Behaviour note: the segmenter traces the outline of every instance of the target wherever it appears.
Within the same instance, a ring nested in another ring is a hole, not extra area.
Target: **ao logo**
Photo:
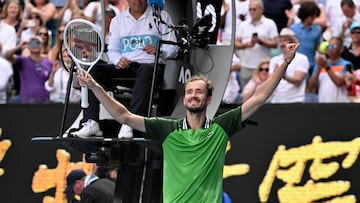
[[[217,15],[215,9],[215,7],[211,4],[207,5],[203,14],[201,7],[201,3],[199,2],[197,2],[197,7],[196,5],[197,13],[197,18],[199,19],[206,15],[211,14],[212,18],[212,26],[209,30],[209,32],[213,32],[215,28],[216,24],[216,19]]]
[[[184,84],[185,84],[186,81],[190,79],[192,74],[190,68],[183,66],[181,66],[181,71],[180,69],[179,75],[178,82]]]

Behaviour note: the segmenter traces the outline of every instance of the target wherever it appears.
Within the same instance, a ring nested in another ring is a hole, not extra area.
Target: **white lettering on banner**
[[[191,73],[190,69],[187,68],[183,66],[181,66],[181,69],[179,75],[178,82],[184,84],[185,84],[185,82],[191,78]]]
[[[215,28],[216,24],[216,18],[217,16],[215,11],[215,7],[211,4],[207,5],[205,9],[205,10],[204,14],[201,10],[201,3],[199,2],[197,2],[197,18],[199,19],[206,15],[211,14],[212,18],[212,26],[209,30],[209,32],[213,32]]]
[[[161,38],[158,36],[140,35],[138,36],[130,36],[121,38],[121,53],[131,52],[139,50],[142,50],[145,46],[150,45],[156,46],[156,42]]]

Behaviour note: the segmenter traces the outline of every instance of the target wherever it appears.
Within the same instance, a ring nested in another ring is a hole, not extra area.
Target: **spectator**
[[[15,48],[17,41],[16,34],[18,31],[20,27],[22,19],[22,7],[19,1],[17,0],[11,0],[7,1],[2,12],[3,14],[3,19],[0,21],[11,26],[15,28],[15,37],[12,37],[16,40],[14,41],[10,40],[11,42],[15,44],[10,48]],[[19,74],[16,68],[12,68],[16,64],[11,64],[12,71],[12,78],[11,80],[13,84],[12,84],[10,88],[11,88],[11,98],[7,98],[12,102],[16,101],[16,98],[18,98],[20,87],[20,83]],[[3,66],[3,69],[8,69],[8,65],[4,65],[6,62],[3,61],[1,66]],[[13,32],[7,32],[2,30],[3,34],[9,34],[13,35]],[[7,77],[5,73],[4,73],[3,77]],[[19,54],[22,52],[20,51],[17,53]],[[7,39],[6,36],[5,38],[1,38],[3,39]]]
[[[64,61],[65,66],[64,68],[63,64],[59,61],[55,61],[52,67],[52,70],[50,74],[49,78],[45,83],[45,89],[50,92],[49,93],[49,98],[51,102],[58,103],[65,103],[65,99],[67,91],[67,86],[70,74],[66,68],[65,67],[69,67],[71,66],[71,59],[69,56],[64,46],[62,49],[63,63]],[[81,96],[80,90],[74,89],[72,86],[70,89],[69,102],[74,103],[80,102]]]
[[[334,25],[332,27],[332,36],[336,36],[342,38],[344,42],[344,46],[349,46],[351,42],[350,33],[350,32],[349,28],[352,23],[357,21],[360,22],[360,14],[356,6],[352,0],[342,0],[341,3],[341,9],[343,13],[343,16],[342,16],[336,20]]]
[[[93,203],[112,203],[114,198],[113,199],[115,188],[115,183],[107,178],[100,178],[94,175],[87,175],[83,170],[79,169],[75,169],[70,172],[67,176],[66,181],[66,188],[64,193],[73,193],[80,196],[80,202]]]
[[[112,19],[110,26],[111,38],[110,36],[107,55],[111,64],[100,63],[92,68],[90,72],[94,79],[108,88],[110,79],[116,77],[136,77],[129,109],[131,112],[143,115],[147,115],[148,111],[150,95],[150,89],[153,76],[154,63],[156,51],[156,44],[159,39],[172,41],[176,41],[175,33],[170,30],[166,25],[160,24],[159,29],[155,28],[151,6],[148,5],[146,0],[128,0],[129,4],[128,10],[118,15]],[[102,133],[99,127],[99,102],[93,93],[89,91],[89,107],[83,110],[83,122],[85,122],[81,129],[72,133],[74,135],[79,137],[86,138],[92,135],[101,135]],[[176,56],[176,47],[169,45],[163,45],[160,57],[163,59]],[[119,133],[119,137],[132,137],[132,129],[126,125],[123,125]],[[171,25],[172,23],[171,19],[167,12],[163,11],[161,13],[163,21]],[[160,33],[169,33],[165,35],[160,35]],[[132,46],[128,46],[130,42]]]
[[[349,61],[353,64],[354,67],[353,76],[349,78],[350,88],[350,95],[351,95],[354,102],[360,102],[360,22],[355,22],[350,26],[350,30],[351,44],[349,47],[344,47],[344,51],[342,52],[341,57]]]
[[[306,56],[297,52],[292,62],[288,67],[282,79],[274,91],[270,99],[270,103],[297,103],[295,102],[304,103],[305,101],[305,97],[306,77],[308,73],[309,65],[308,60]],[[287,44],[293,43],[297,43],[298,41],[295,34],[291,29],[287,28],[283,28],[280,33],[279,38],[279,42],[282,53],[279,55],[275,56],[270,59],[270,74],[273,74],[283,61],[284,59],[284,53]]]
[[[0,23],[0,55],[0,103],[6,103],[9,98],[8,99],[8,94],[7,89],[9,84],[9,80],[10,80],[13,74],[12,64],[6,59],[3,56],[8,50],[14,48],[16,45],[16,35],[14,27],[10,26],[2,21]]]
[[[65,24],[69,22],[72,18],[73,16],[82,15],[83,15],[83,11],[79,6],[80,0],[67,0],[65,4],[57,13],[55,17],[58,22],[60,22],[60,24]]]
[[[48,58],[48,54],[50,50],[50,39],[49,35],[51,32],[44,26],[43,26],[39,28],[36,34],[36,36],[40,37],[42,39],[41,52],[41,57]],[[28,48],[24,48],[22,52],[22,55],[25,56],[29,56],[30,54],[30,50]]]
[[[21,23],[22,13],[22,9],[21,5],[18,0],[10,0],[5,4],[3,12],[3,18],[1,21],[5,23],[14,27],[16,31],[19,29]]]
[[[224,23],[223,27],[223,31],[221,34],[221,43],[225,44],[229,44],[231,39],[232,29],[236,29],[232,27],[232,11],[231,2],[230,0],[226,0],[224,3],[222,11],[224,12],[223,17],[223,23]],[[236,0],[235,3],[235,17],[236,21],[235,25],[240,27],[240,23],[245,20],[250,18],[249,11],[248,12],[249,4],[249,0]]]
[[[292,12],[293,14],[292,8],[292,4],[290,0],[279,0],[275,1],[271,0],[263,0],[264,4],[264,16],[271,19],[275,22],[278,31],[282,30],[282,28],[287,27],[292,24],[294,19],[291,14]]]
[[[109,28],[111,23],[112,17],[113,19],[116,15],[115,11],[112,9],[107,9],[105,12],[105,43],[108,44],[110,35]]]
[[[250,0],[249,6],[249,10],[251,18],[244,21],[240,24],[239,29],[237,27],[237,38],[235,42],[235,48],[241,50],[236,50],[241,62],[240,79],[241,90],[251,78],[253,73],[261,59],[270,57],[271,53],[271,48],[277,48],[277,41],[278,33],[276,25],[273,20],[267,18],[263,15],[264,7],[262,0]]]
[[[240,85],[238,80],[236,79],[238,78],[237,76],[241,68],[239,59],[234,53],[233,55],[232,62],[232,66],[230,70],[230,74],[229,77],[222,100],[225,103],[240,104],[241,102]]]
[[[35,36],[36,36],[38,30],[42,25],[43,27],[43,22],[44,22],[41,15],[38,11],[34,10],[32,10],[25,19],[22,20],[20,27],[17,33],[18,38],[20,39],[19,42],[19,43],[26,42],[31,38]]]
[[[298,23],[302,21],[297,17],[297,14],[302,2],[307,1],[311,1],[316,2],[320,10],[320,13],[318,17],[314,19],[313,23],[321,26],[322,30],[326,30],[327,28],[327,18],[325,9],[325,5],[320,2],[316,0],[298,0],[293,4],[294,16],[294,23]]]
[[[250,98],[252,96],[253,96],[258,87],[260,87],[269,77],[269,65],[270,61],[268,58],[264,58],[266,59],[261,60],[256,70],[256,72],[255,70],[251,79],[245,86],[242,91],[242,98],[243,102],[244,102]]]
[[[92,1],[94,2],[90,2],[84,9],[84,15],[85,17],[99,27],[100,30],[102,27],[102,19],[101,6],[99,1]],[[111,10],[115,12],[115,15],[118,15],[120,12],[117,7],[109,3],[109,0],[104,0],[105,11],[106,10]]]
[[[297,14],[301,22],[291,25],[290,28],[295,32],[296,36],[300,43],[300,46],[298,52],[307,56],[310,66],[309,71],[309,75],[311,75],[313,68],[315,64],[315,55],[318,47],[321,41],[322,31],[321,27],[313,22],[320,14],[320,10],[318,6],[315,2],[311,1],[302,2]]]
[[[50,48],[48,55],[48,58],[52,61],[60,60],[59,59],[59,51],[62,46],[64,33],[65,25],[67,24],[60,24],[57,29],[55,41],[54,45]]]
[[[18,63],[18,66],[16,66],[19,70],[21,84],[20,91],[20,103],[47,103],[49,100],[49,94],[44,87],[44,83],[48,80],[51,70],[52,66],[52,62],[46,58],[41,57],[41,47],[42,39],[39,37],[31,37],[28,43],[24,42],[18,45],[14,48],[6,52],[5,57],[9,60],[14,63]],[[30,51],[30,56],[27,57],[16,55],[15,52],[21,49],[27,44]]]
[[[327,25],[330,29],[332,32],[332,26],[336,24],[337,19],[339,19],[343,17],[344,15],[341,8],[341,1],[343,0],[328,0],[326,1],[325,10],[327,18]],[[353,1],[359,10],[360,0],[353,0]]]
[[[352,63],[340,57],[343,50],[343,42],[341,38],[337,37],[332,37],[329,42],[327,50],[328,59],[323,55],[319,55],[317,58],[317,64],[315,67],[314,73],[310,79],[309,82],[310,87],[318,89],[318,98],[319,102],[338,102],[345,103],[349,102],[346,81],[347,74],[352,72]]]
[[[11,80],[13,75],[13,71],[11,63],[7,60],[2,57],[0,57],[0,104],[8,103],[7,102],[10,97],[9,89],[11,84],[10,81]]]
[[[343,52],[341,56],[345,59],[351,62],[352,62],[353,66],[354,66],[354,70],[360,69],[360,22],[354,22],[350,27],[350,32],[351,42],[350,46],[345,47]]]
[[[43,20],[43,24],[53,33],[55,33],[56,27],[56,23],[55,16],[57,12],[56,7],[55,5],[48,0],[30,0],[29,2],[25,4],[25,11],[26,13],[30,13],[34,11],[34,10],[38,12]]]

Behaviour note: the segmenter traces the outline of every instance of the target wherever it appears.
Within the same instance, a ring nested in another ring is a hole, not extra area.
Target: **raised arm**
[[[262,85],[257,88],[253,96],[251,97],[242,104],[242,121],[246,120],[261,107],[272,93],[285,73],[286,70],[288,66],[291,62],[294,57],[297,50],[299,46],[299,43],[291,43],[286,45],[286,49],[284,52],[284,61],[276,70]]]
[[[145,128],[144,117],[132,113],[122,104],[107,94],[105,90],[92,78],[90,74],[87,74],[84,70],[80,70],[82,71],[79,71],[78,76],[79,82],[81,86],[87,86],[95,95],[98,99],[104,106],[107,110],[114,118],[116,120],[120,123],[128,125],[135,129],[140,131],[145,132]]]

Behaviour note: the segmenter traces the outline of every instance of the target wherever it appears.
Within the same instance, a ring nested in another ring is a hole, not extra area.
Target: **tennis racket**
[[[86,72],[88,74],[93,66],[95,65],[102,56],[104,49],[104,44],[103,37],[99,29],[96,25],[89,21],[82,19],[75,19],[68,22],[64,30],[64,45],[68,53],[74,62],[77,70],[84,69]],[[81,107],[86,108],[89,106],[88,101],[88,87],[81,87]]]

